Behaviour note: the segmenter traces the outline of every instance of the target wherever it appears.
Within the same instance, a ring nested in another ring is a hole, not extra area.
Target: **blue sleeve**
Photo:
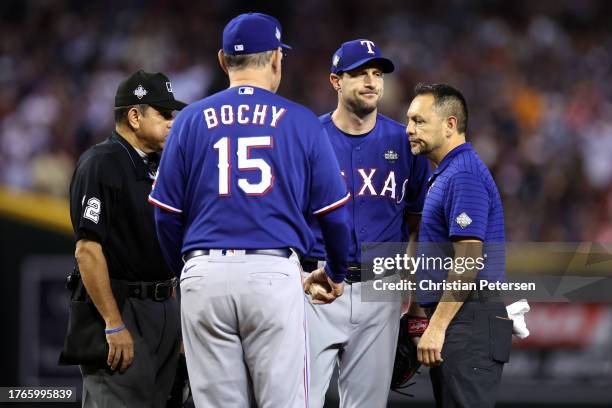
[[[465,172],[460,172],[452,176],[448,182],[448,188],[446,196],[445,210],[449,228],[449,238],[456,237],[472,237],[484,241],[486,234],[490,201],[489,196],[484,184],[479,175]]]
[[[162,154],[161,160],[156,179],[153,185],[153,189],[149,197],[149,201],[158,207],[170,212],[178,214],[182,213],[183,209],[184,192],[186,183],[185,160],[181,144],[181,140],[187,132],[187,125],[185,120],[180,120],[185,116],[179,115],[171,129]]]
[[[155,218],[158,238],[163,256],[170,269],[179,277],[183,264],[181,254],[182,247],[183,225],[181,214],[175,214],[156,207],[155,210]]]
[[[421,214],[428,188],[428,181],[430,174],[430,168],[428,159],[424,156],[415,156],[412,163],[410,175],[404,198],[406,205],[406,210],[411,213]]]
[[[149,197],[149,202],[156,206],[155,216],[157,235],[164,258],[171,270],[178,274],[182,268],[181,254],[184,229],[182,213],[184,202],[184,191],[186,183],[186,175],[184,169],[184,156],[180,145],[181,135],[186,129],[183,121],[179,121],[180,113],[169,134],[162,156],[156,179],[153,185],[153,189]]]
[[[326,273],[334,282],[338,283],[342,282],[346,274],[350,232],[349,228],[348,211],[344,205],[332,211],[319,216],[318,220],[325,244],[326,260]]]
[[[347,190],[346,183],[341,175],[341,171],[336,157],[328,137],[327,133],[320,123],[316,120],[316,136],[312,148],[310,156],[311,174],[310,199],[310,207],[314,215],[321,215],[334,209],[346,203],[350,199],[350,194]]]

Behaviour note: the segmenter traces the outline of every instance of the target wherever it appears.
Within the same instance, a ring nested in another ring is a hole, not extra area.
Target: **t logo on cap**
[[[332,62],[331,73],[338,74],[353,70],[367,63],[374,62],[379,66],[383,73],[389,73],[394,71],[395,67],[391,60],[383,56],[380,50],[373,41],[366,39],[356,39],[343,43],[340,47],[334,54],[332,58]]]
[[[361,43],[359,44],[367,46],[368,50],[368,54],[375,54],[375,53],[372,48],[374,46],[375,46],[374,42],[373,42],[369,40],[363,40],[359,42]]]

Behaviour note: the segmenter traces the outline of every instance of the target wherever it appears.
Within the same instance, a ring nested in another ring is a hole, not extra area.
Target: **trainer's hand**
[[[417,345],[417,357],[419,362],[426,366],[431,367],[437,366],[443,362],[443,359],[441,353],[445,337],[445,331],[439,329],[434,326],[428,326],[428,327],[420,338]]]
[[[332,302],[343,294],[344,282],[336,283],[331,280],[327,275],[323,267],[310,273],[304,281],[304,290],[306,293],[311,295],[312,303],[315,304],[326,304]],[[326,289],[324,290],[311,290],[311,286],[316,283]]]
[[[118,367],[121,373],[125,372],[132,363],[134,358],[134,346],[132,337],[127,328],[120,331],[106,335],[106,339],[109,347],[109,351],[107,359],[107,363],[114,372]],[[107,329],[114,328],[107,325]],[[123,323],[113,326],[117,327]]]

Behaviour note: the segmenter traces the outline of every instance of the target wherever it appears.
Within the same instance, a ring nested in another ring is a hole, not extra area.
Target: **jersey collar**
[[[432,173],[428,181],[428,185],[431,186],[436,177],[444,171],[455,157],[461,153],[466,151],[473,150],[473,148],[470,142],[465,142],[451,150],[442,160],[439,165]]]
[[[354,146],[358,146],[365,141],[372,139],[367,137],[374,134],[380,120],[380,113],[377,112],[375,125],[371,130],[365,133],[356,135],[349,134],[340,129],[334,122],[332,118],[334,111],[332,111],[322,116],[322,122],[329,121],[338,132],[343,135],[349,140],[353,141]]]
[[[143,159],[132,145],[116,131],[113,131],[110,139],[114,142],[119,143],[128,155],[136,174],[139,179],[148,179],[148,168]]]
[[[439,165],[434,171],[433,174],[437,175],[444,171],[448,166],[453,159],[455,157],[464,151],[473,150],[473,148],[470,142],[465,142],[451,150],[442,160]]]

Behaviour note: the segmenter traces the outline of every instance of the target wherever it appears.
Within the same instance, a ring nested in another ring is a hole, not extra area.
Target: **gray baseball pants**
[[[286,258],[266,255],[246,255],[242,249],[224,255],[221,250],[211,250],[211,254],[188,259],[181,276],[181,293],[182,331],[190,383],[196,407],[246,407],[255,405],[260,408],[277,408],[308,407],[308,343],[305,322],[305,299],[302,287],[301,270],[297,257]]]
[[[335,364],[339,367],[338,385],[341,408],[373,408],[386,407],[387,403],[397,342],[401,309],[401,295],[394,300],[377,302],[363,302],[361,297],[362,283],[354,283],[345,286],[344,294],[329,305],[314,305],[308,302],[307,316],[310,344],[310,371],[311,385],[310,402],[312,408],[322,408]]]

